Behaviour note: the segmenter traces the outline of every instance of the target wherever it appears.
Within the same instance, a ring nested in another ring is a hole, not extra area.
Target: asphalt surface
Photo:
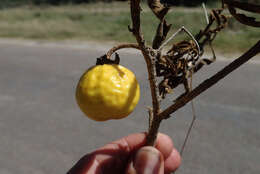
[[[104,122],[94,122],[83,116],[76,104],[74,96],[76,84],[80,76],[87,68],[95,63],[95,58],[104,54],[105,48],[94,45],[81,45],[73,46],[49,44],[39,44],[8,42],[0,42],[0,174],[51,174],[66,173],[79,158],[110,141],[135,132],[144,132],[147,128],[147,115],[146,106],[151,106],[151,100],[148,85],[146,67],[143,59],[138,53],[131,53],[121,52],[121,64],[128,67],[135,72],[140,83],[142,96],[136,109],[131,116],[122,120]],[[185,150],[182,165],[178,172],[184,174],[235,174],[239,173],[248,174],[260,174],[260,77],[260,63],[251,63],[246,64],[200,96],[195,99],[197,120],[190,139]],[[191,119],[191,108],[189,104],[176,112],[173,117],[162,123],[160,131],[168,134],[173,138],[176,147],[180,148]],[[218,61],[211,66],[194,76],[194,86],[226,65],[230,61]],[[163,102],[163,107],[171,103],[173,95]]]

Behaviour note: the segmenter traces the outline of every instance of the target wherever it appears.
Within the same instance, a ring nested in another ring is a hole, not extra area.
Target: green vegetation
[[[5,8],[21,6],[26,5],[58,5],[73,4],[92,3],[103,2],[108,3],[121,1],[121,2],[125,1],[125,2],[129,0],[0,0],[0,8]],[[220,4],[222,0],[160,0],[161,3],[166,4],[170,6],[182,6],[191,7],[200,6],[203,2],[207,4],[209,6],[213,6],[217,4]],[[245,2],[259,4],[260,2],[260,0],[240,0],[238,1]],[[148,0],[141,0],[142,2],[146,2]]]
[[[102,2],[109,2],[124,1],[128,1],[126,0],[0,0],[0,7],[9,7],[25,5],[31,4],[36,5],[41,5],[45,4],[54,5],[75,4],[87,3]],[[213,4],[217,2],[220,2],[221,0],[179,0],[161,0],[161,2],[169,5],[180,6],[196,6],[201,5],[202,1],[203,2],[210,4]],[[252,0],[255,1],[260,1],[258,0]],[[144,0],[142,1],[147,1],[145,0]]]
[[[48,6],[43,7],[29,6],[25,6],[21,7],[4,9],[0,11],[0,37],[48,40],[93,40],[100,41],[135,42],[134,38],[128,30],[127,26],[131,23],[128,6],[127,2],[115,3],[94,3],[78,5]],[[224,52],[244,51],[257,41],[259,39],[260,35],[259,29],[244,26],[233,20],[224,31],[219,34],[213,44],[220,50]],[[179,27],[184,26],[195,34],[196,33],[205,26],[205,17],[201,8],[190,8],[188,9],[180,7],[172,10],[167,17],[168,22],[173,24],[173,29],[170,34],[177,30]],[[158,21],[151,13],[149,9],[143,7],[142,20],[142,25],[146,41],[151,43],[158,23]],[[186,37],[184,35],[177,37],[176,40]]]

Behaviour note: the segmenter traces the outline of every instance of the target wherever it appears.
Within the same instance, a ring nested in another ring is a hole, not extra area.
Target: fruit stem
[[[127,48],[132,48],[140,50],[140,48],[138,44],[134,43],[125,43],[115,46],[108,51],[106,55],[108,60],[109,59],[110,59],[113,53],[120,49]]]

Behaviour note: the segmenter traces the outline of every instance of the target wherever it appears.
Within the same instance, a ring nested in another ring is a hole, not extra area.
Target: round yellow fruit
[[[127,116],[133,111],[139,100],[140,96],[140,88],[135,76],[133,72],[126,68],[120,65],[110,65],[107,64],[103,65],[98,65],[91,68],[84,73],[80,79],[77,86],[76,93],[76,99],[79,106],[82,111],[90,118],[97,121],[104,121],[112,119],[119,119],[123,118]]]

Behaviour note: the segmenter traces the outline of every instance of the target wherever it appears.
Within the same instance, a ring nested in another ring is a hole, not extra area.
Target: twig
[[[180,33],[182,30],[183,32],[183,27],[181,27],[181,28],[177,30],[174,34],[161,45],[158,50],[161,51],[172,39],[176,37],[176,35]]]
[[[193,127],[197,117],[196,118],[196,114],[193,100],[191,100],[192,112],[192,120],[190,124],[187,132],[182,146],[180,151],[180,155],[183,156],[183,153],[189,138]],[[192,90],[193,88],[192,82],[193,78],[192,75],[193,77],[193,73],[191,73],[191,78],[190,83],[189,87],[190,85],[189,89]]]
[[[207,24],[209,24],[209,20],[207,12],[204,1],[202,4],[202,5],[206,19]]]
[[[161,51],[163,48],[164,47],[175,37],[176,37],[177,34],[183,31],[189,35],[195,43],[198,50],[198,57],[200,54],[200,47],[197,41],[191,33],[192,32],[190,32],[183,26],[178,30],[166,41],[162,44],[158,50]]]
[[[148,109],[149,119],[148,118],[149,127],[149,131],[151,128],[153,117],[153,109],[150,107],[146,108]]]
[[[145,42],[141,33],[140,20],[140,14],[141,10],[140,5],[140,0],[130,0],[131,17],[132,21],[132,27],[130,30],[133,34],[135,37],[140,49],[141,49],[143,55],[147,65],[149,80],[152,98],[153,110],[153,118],[147,137],[146,145],[148,145],[153,146],[155,141],[157,137],[159,126],[161,121],[158,116],[160,109],[158,97],[158,89],[156,85],[155,70],[155,58],[156,54],[152,56],[151,52],[152,53],[154,53],[152,48],[146,47]]]
[[[192,120],[189,126],[188,130],[186,134],[185,139],[180,151],[180,155],[183,156],[183,153],[189,138],[193,127],[196,119],[195,110],[195,108],[193,102],[191,101],[193,116],[192,115]]]
[[[256,44],[245,53],[241,56],[228,65],[220,71],[208,79],[203,82],[193,90],[182,97],[172,105],[159,114],[159,117],[163,119],[169,118],[168,117],[168,116],[182,107],[193,99],[212,86],[236,69],[246,62],[259,53],[260,53],[260,39]]]
[[[244,2],[245,3],[233,0],[224,0],[224,3],[226,3],[228,7],[229,11],[234,18],[241,23],[249,26],[256,27],[260,27],[260,21],[256,21],[256,18],[252,17],[249,17],[243,14],[237,13],[235,8],[238,8],[247,11],[255,13],[260,13],[260,6],[258,5],[248,3]]]
[[[153,108],[154,116],[158,114],[159,110],[159,105],[157,91],[155,75],[155,70],[153,61],[151,57],[150,56],[150,52],[148,52],[153,50],[148,48],[150,47],[146,47],[145,43],[142,36],[140,26],[140,0],[132,0],[130,1],[131,13],[132,21],[133,25],[133,29],[132,29],[134,36],[135,36],[139,46],[145,59],[147,66],[149,79],[151,90],[152,99],[153,103]]]
[[[139,45],[134,43],[124,43],[126,44],[121,44],[117,46],[115,46],[108,51],[106,55],[108,59],[110,59],[113,53],[120,49],[127,48],[134,48],[140,50]]]
[[[186,29],[183,25],[182,29],[183,27],[183,31],[185,31],[192,39],[195,43],[197,47],[198,52],[198,56],[199,56],[201,51],[200,52],[200,47],[197,41],[188,29]]]
[[[260,13],[260,5],[252,4],[245,2],[241,2],[233,0],[224,0],[224,4],[225,3],[232,6],[240,9],[243,10],[255,13]]]
[[[130,30],[136,38],[137,42],[140,47],[142,51],[145,51],[145,42],[141,33],[140,22],[140,15],[141,9],[140,4],[140,0],[131,0],[130,3],[131,14],[132,24],[132,28]]]
[[[158,112],[156,116],[153,116],[153,119],[147,135],[146,141],[146,145],[149,146],[154,146],[156,138],[157,138],[157,136],[160,124],[162,120],[158,115]]]

